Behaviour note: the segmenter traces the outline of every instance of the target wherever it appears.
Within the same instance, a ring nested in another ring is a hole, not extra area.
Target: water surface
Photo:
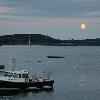
[[[16,62],[16,67],[18,70],[21,69],[25,69],[29,71],[30,73],[30,78],[34,73],[34,75],[41,76],[43,75],[42,72],[44,69],[48,69],[49,71],[53,70],[53,72],[51,74],[51,78],[53,78],[55,82],[54,85],[54,91],[48,92],[35,92],[19,93],[15,95],[9,96],[1,96],[0,99],[11,100],[57,100],[100,100],[100,94],[99,96],[100,90],[100,65],[100,47],[98,46],[39,46],[35,45],[29,46],[20,46],[13,45],[9,46],[1,46],[0,49],[0,63],[1,65],[5,65],[6,69],[8,69],[9,70],[11,66],[13,66],[11,59],[16,59],[17,63]],[[66,58],[48,58],[46,57],[51,55],[58,56],[63,56]]]

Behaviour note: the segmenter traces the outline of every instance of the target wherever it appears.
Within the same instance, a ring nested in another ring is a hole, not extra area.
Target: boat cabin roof
[[[10,71],[5,71],[5,73],[12,73],[23,74],[28,74],[30,73],[25,70],[15,71],[16,70],[12,71],[14,70]]]

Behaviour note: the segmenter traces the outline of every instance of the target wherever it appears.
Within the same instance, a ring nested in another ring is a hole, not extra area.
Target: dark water
[[[15,46],[1,46],[0,49],[0,65],[5,65],[6,69],[8,69],[9,71],[10,66],[13,66],[10,59],[16,59],[17,61],[16,66],[18,70],[21,69],[25,69],[29,71],[31,76],[36,74],[38,76],[42,76],[42,72],[44,69],[53,70],[53,71],[51,74],[51,79],[52,77],[55,81],[54,86],[54,91],[49,92],[51,91],[29,92],[20,92],[13,94],[12,92],[11,96],[0,96],[0,99],[3,100],[100,100],[100,47],[98,46],[27,46],[19,46],[13,45]],[[60,56],[64,56],[66,58],[48,58],[46,57],[50,55]]]

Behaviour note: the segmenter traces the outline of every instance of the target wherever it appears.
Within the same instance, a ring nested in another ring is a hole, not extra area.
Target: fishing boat
[[[16,88],[24,89],[31,88],[38,88],[39,89],[47,87],[53,88],[53,86],[54,80],[53,80],[49,78],[43,78],[39,77],[39,78],[35,76],[33,78],[29,78],[28,75],[30,73],[25,70],[21,70],[19,71],[5,71],[5,72],[4,76],[1,76],[0,79],[0,88],[6,88],[4,89],[9,88],[13,89]]]
[[[12,70],[6,71],[5,72],[3,76],[0,76],[0,89],[23,89],[21,90],[28,89],[38,89],[49,88],[53,88],[53,86],[54,80],[50,78],[50,74],[52,71],[49,72],[48,70],[43,70],[43,78],[41,77],[36,77],[36,75],[32,75],[34,76],[31,78],[29,76],[29,72],[25,70],[20,70],[18,71],[13,68]],[[14,62],[15,64],[15,61]]]
[[[6,70],[5,66],[4,65],[0,65],[0,72],[2,72]]]

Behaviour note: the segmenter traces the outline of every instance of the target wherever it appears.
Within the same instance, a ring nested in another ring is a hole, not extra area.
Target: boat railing
[[[49,70],[43,70],[43,79],[50,79],[50,75],[53,71],[53,70],[49,72]]]
[[[50,78],[49,71],[50,70],[43,70],[43,79],[49,79]]]

